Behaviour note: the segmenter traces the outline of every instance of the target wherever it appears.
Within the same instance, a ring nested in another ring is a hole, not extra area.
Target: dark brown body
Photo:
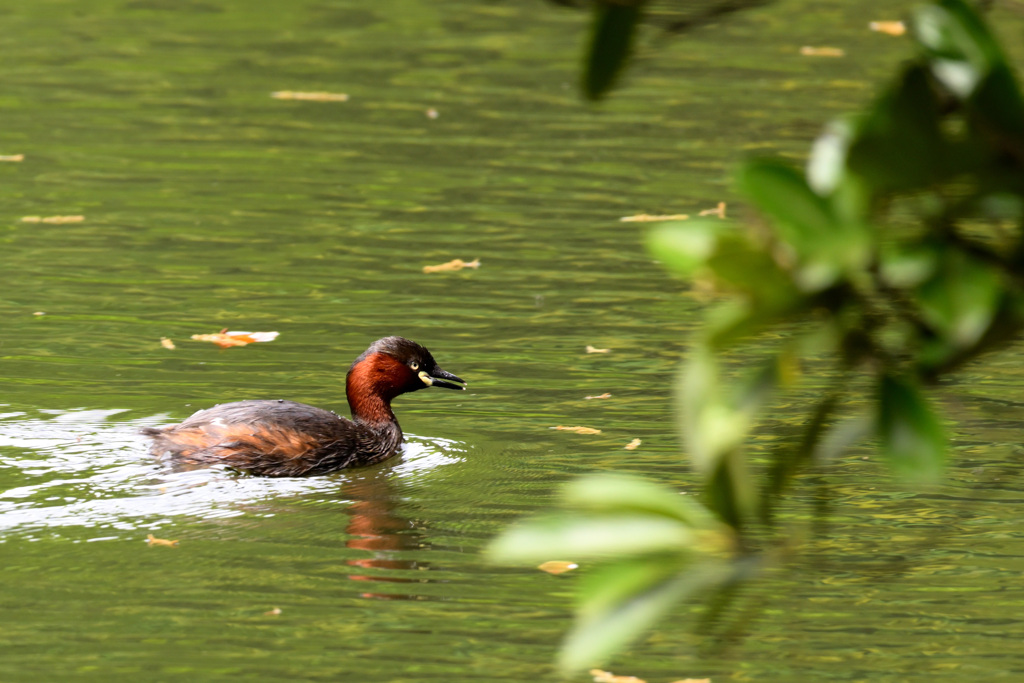
[[[391,400],[401,394],[432,386],[459,389],[465,388],[452,382],[462,380],[440,369],[426,349],[401,337],[387,337],[376,342],[354,362],[346,378],[346,391],[353,417],[351,421],[330,411],[291,401],[253,400],[223,404],[197,412],[180,424],[162,428],[147,428],[142,432],[154,439],[151,451],[159,455],[169,455],[184,467],[220,464],[261,476],[297,476],[322,474],[349,467],[375,464],[393,455],[401,444],[402,432],[390,406]]]
[[[340,417],[332,412],[296,402],[253,400],[225,404],[197,412],[185,421],[168,429],[148,429],[143,432],[154,438],[153,451],[170,454],[184,466],[222,464],[261,476],[297,476],[326,473],[348,467],[374,464],[391,456],[401,443],[402,433],[397,422],[385,423],[376,428]]]

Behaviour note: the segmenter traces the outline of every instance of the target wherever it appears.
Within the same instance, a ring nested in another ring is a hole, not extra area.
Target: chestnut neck
[[[398,424],[390,405],[392,399],[401,393],[400,388],[404,374],[409,371],[401,362],[386,354],[374,353],[359,360],[350,370],[346,379],[346,393],[354,422],[378,429]]]

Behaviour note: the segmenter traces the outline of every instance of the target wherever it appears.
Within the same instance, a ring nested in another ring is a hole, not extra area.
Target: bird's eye
[[[419,369],[419,363],[416,361],[412,361],[410,364],[411,369],[415,371]]]

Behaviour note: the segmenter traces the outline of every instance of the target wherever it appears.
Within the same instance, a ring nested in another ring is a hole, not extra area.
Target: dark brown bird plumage
[[[427,348],[401,337],[386,337],[376,341],[354,361],[346,377],[346,392],[352,415],[350,420],[329,411],[304,404],[282,400],[249,400],[223,404],[197,412],[181,423],[161,428],[145,428],[142,433],[153,438],[151,450],[156,455],[169,455],[177,464],[188,467],[221,464],[260,476],[298,476],[328,473],[340,469],[377,463],[393,455],[402,441],[402,432],[389,403],[401,394],[433,386],[463,390],[465,381],[439,368]]]

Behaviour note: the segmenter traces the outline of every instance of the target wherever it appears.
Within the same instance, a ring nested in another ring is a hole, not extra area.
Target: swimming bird
[[[345,468],[369,465],[383,461],[396,453],[404,435],[391,408],[391,401],[402,394],[430,387],[464,390],[465,381],[439,367],[426,348],[408,339],[391,336],[377,340],[353,362],[346,376],[346,393],[352,416],[351,420],[324,409],[287,400],[247,400],[222,404],[197,412],[181,423],[159,428],[144,428],[142,433],[152,438],[151,452],[171,459],[182,466],[206,466],[220,464],[255,475],[275,477],[324,474]]]

